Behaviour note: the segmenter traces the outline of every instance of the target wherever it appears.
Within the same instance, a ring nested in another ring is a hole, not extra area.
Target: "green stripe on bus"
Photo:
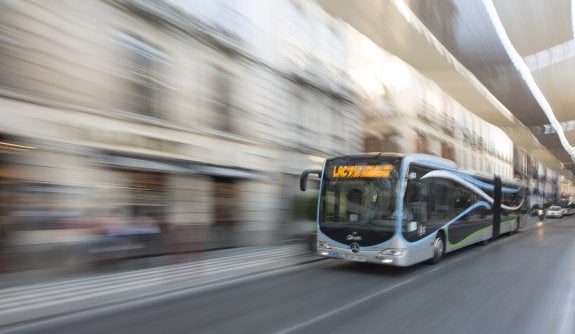
[[[454,244],[452,244],[449,240],[449,236],[447,236],[447,241],[450,247],[457,247],[464,243],[465,241],[479,233],[484,231],[490,228],[492,228],[492,225],[486,227],[476,231],[472,233],[466,237],[462,240]],[[511,220],[507,220],[500,223],[501,225],[505,224],[509,224],[517,220],[513,219],[509,219]]]

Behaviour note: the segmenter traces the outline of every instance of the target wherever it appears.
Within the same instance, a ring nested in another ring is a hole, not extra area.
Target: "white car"
[[[546,218],[561,218],[563,217],[564,209],[559,206],[552,206],[548,208],[546,214]]]

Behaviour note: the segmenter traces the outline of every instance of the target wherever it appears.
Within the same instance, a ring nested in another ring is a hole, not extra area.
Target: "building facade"
[[[91,1],[83,2],[13,2],[2,4],[1,80],[0,112],[5,120],[0,127],[2,138],[2,194],[18,193],[18,197],[3,196],[3,230],[9,230],[18,243],[57,242],[62,233],[49,233],[64,226],[70,229],[94,228],[168,231],[171,251],[266,244],[298,232],[291,224],[293,199],[297,191],[297,178],[302,169],[317,167],[326,156],[362,151],[363,116],[360,103],[342,70],[346,64],[343,43],[336,35],[343,26],[312,6],[304,7],[289,1],[266,5],[267,21],[263,23],[252,7],[221,1],[202,7],[203,11],[191,12],[175,3],[148,1]],[[333,35],[332,41],[324,45],[324,53],[309,55],[301,44],[292,42],[318,31]],[[43,230],[42,237],[31,238],[28,230]]]

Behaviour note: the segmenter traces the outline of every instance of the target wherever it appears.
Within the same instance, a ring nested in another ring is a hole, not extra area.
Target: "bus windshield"
[[[394,211],[397,199],[397,190],[399,175],[399,166],[400,160],[396,158],[392,161],[386,161],[381,158],[366,159],[349,161],[345,159],[331,160],[326,163],[323,186],[321,195],[319,224],[322,231],[327,234],[340,234],[349,235],[348,230],[368,229],[374,232],[378,231],[384,234],[379,236],[373,243],[383,242],[393,236],[395,217]],[[340,239],[335,235],[330,236],[335,239]]]

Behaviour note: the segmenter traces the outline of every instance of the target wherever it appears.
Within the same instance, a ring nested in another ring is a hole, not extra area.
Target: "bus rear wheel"
[[[444,252],[444,241],[442,233],[438,233],[435,239],[433,244],[433,248],[434,252],[433,253],[433,257],[429,260],[428,261],[429,264],[435,264],[439,263],[443,256]]]

